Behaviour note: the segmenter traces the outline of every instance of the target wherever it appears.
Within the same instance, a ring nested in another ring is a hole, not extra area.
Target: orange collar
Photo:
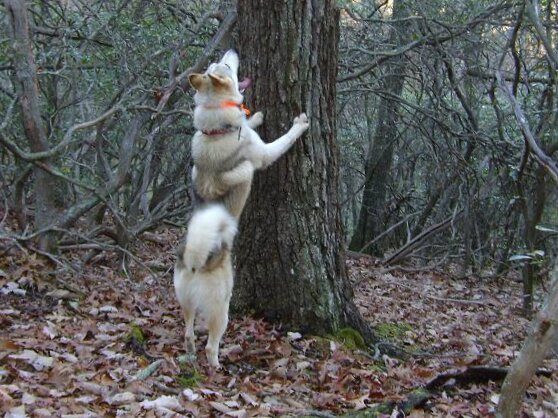
[[[237,103],[233,101],[226,101],[216,105],[205,105],[205,107],[210,109],[235,107],[239,109],[244,112],[245,116],[248,117],[250,116],[251,112],[243,103]]]

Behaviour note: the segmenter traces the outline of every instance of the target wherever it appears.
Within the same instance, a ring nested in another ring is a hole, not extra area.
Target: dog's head
[[[239,58],[237,52],[229,49],[218,63],[212,63],[208,68],[204,74],[193,73],[189,77],[189,81],[192,87],[196,90],[198,98],[205,97],[209,98],[214,97],[219,100],[229,100],[238,102],[242,102],[243,98],[242,93],[250,84],[250,79],[245,79],[240,82],[238,80],[238,76]]]

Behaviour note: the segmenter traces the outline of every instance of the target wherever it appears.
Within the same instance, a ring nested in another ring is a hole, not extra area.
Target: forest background
[[[522,281],[522,313],[529,318],[537,301],[542,300],[557,251],[558,227],[558,192],[551,175],[526,140],[526,131],[533,135],[550,164],[556,164],[558,122],[556,62],[557,6],[555,1],[526,2],[502,1],[392,1],[340,1],[340,28],[336,102],[339,201],[345,242],[351,253],[371,255],[384,268],[403,265],[410,271],[442,271],[457,278],[476,277],[487,281],[513,277]],[[190,139],[193,134],[191,92],[185,83],[189,72],[200,71],[239,38],[234,4],[227,1],[152,1],[128,0],[115,2],[43,1],[28,3],[29,49],[11,49],[14,35],[4,24],[0,33],[0,235],[4,256],[15,250],[43,255],[59,269],[79,270],[110,253],[118,254],[120,270],[129,275],[130,263],[152,271],[169,267],[145,263],[133,250],[140,240],[158,240],[157,229],[166,225],[183,226],[191,210],[190,175]],[[499,280],[497,285],[505,289],[509,281]],[[7,7],[0,7],[5,22]]]

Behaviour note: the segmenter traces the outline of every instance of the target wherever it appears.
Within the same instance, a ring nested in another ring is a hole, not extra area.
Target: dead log
[[[508,368],[485,366],[471,366],[464,369],[453,370],[439,375],[428,383],[424,388],[428,390],[434,390],[451,384],[451,386],[458,385],[467,385],[473,383],[486,383],[490,381],[498,382],[505,379],[509,370]],[[537,375],[548,377],[551,376],[552,372],[544,369],[540,369],[536,371]]]
[[[485,383],[492,381],[496,382],[504,380],[509,372],[508,368],[485,366],[471,366],[466,368],[450,370],[437,376],[425,385],[424,387],[415,389],[404,400],[387,400],[372,406],[365,410],[350,412],[342,416],[345,418],[369,418],[376,417],[380,414],[392,414],[395,409],[405,414],[410,414],[413,409],[422,407],[440,391],[452,386]],[[539,369],[536,374],[542,376],[549,377],[553,374],[550,370]]]

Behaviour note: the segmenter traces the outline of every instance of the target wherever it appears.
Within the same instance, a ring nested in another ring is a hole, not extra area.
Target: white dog
[[[192,177],[196,194],[209,205],[196,210],[188,226],[185,244],[179,248],[174,274],[174,282],[176,293],[184,314],[185,324],[185,347],[188,352],[195,352],[194,319],[197,310],[208,320],[208,337],[206,352],[209,364],[214,367],[219,367],[218,352],[219,344],[228,322],[228,309],[233,286],[233,271],[231,259],[231,251],[237,228],[237,223],[249,194],[254,170],[267,167],[287,151],[309,126],[305,114],[298,115],[288,133],[267,145],[253,129],[263,122],[263,114],[257,113],[249,120],[242,105],[243,99],[241,90],[248,85],[248,81],[238,82],[237,73],[239,62],[237,53],[231,50],[227,52],[219,63],[212,64],[204,74],[192,74],[188,80],[196,90],[195,101],[194,125],[198,130],[194,136],[192,146],[194,165]]]
[[[231,257],[231,251],[237,230],[237,222],[228,212],[221,203],[198,208],[189,222],[185,246],[179,249],[178,259],[174,272],[174,284],[177,297],[183,312],[185,323],[185,350],[190,353],[195,353],[194,320],[197,312],[207,319],[208,331],[208,338],[206,346],[206,354],[209,364],[214,367],[219,367],[218,357],[219,343],[226,329],[228,321],[228,311],[233,285],[233,271]]]
[[[243,103],[242,89],[249,85],[248,79],[239,84],[237,73],[240,59],[234,50],[229,50],[218,63],[211,64],[204,74],[191,74],[188,81],[196,91],[195,99],[194,125],[198,131],[193,137],[192,154],[194,165],[192,176],[196,194],[205,202],[223,201],[226,208],[236,219],[240,217],[250,190],[254,170],[265,168],[282,156],[306,130],[309,126],[307,118],[304,112],[295,118],[291,129],[283,136],[268,144],[264,143],[260,137],[253,129],[262,123],[264,117],[260,111],[248,120]]]

